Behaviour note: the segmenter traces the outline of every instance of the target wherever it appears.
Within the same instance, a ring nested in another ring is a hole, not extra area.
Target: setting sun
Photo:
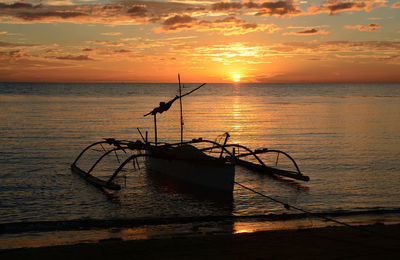
[[[239,82],[240,81],[240,77],[242,77],[238,74],[234,74],[233,77],[233,81],[235,82]]]

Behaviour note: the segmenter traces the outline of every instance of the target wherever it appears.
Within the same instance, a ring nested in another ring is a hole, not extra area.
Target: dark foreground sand
[[[80,244],[76,245],[8,250],[0,250],[0,259],[38,259],[42,260],[81,259],[178,259],[400,259],[400,225],[386,225],[378,224],[370,226],[358,227],[369,231],[363,232],[347,227],[334,227],[288,231],[271,231],[232,235],[208,235],[192,237],[180,237],[165,239],[156,239],[125,241],[111,240],[93,244]]]

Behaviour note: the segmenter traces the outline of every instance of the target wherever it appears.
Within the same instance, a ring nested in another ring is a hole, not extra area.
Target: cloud
[[[235,10],[243,8],[243,4],[239,2],[219,2],[211,5],[211,9],[216,11],[220,11]]]
[[[213,44],[197,45],[191,45],[189,44],[185,46],[180,48],[179,52],[185,56],[190,57],[190,61],[200,63],[204,62],[204,60],[217,62],[226,65],[231,65],[235,63],[246,64],[251,64],[270,63],[268,51],[268,47],[261,45],[255,45],[244,42],[240,43]]]
[[[145,17],[147,13],[147,10],[145,5],[136,5],[127,10],[127,12],[130,16],[135,17]]]
[[[91,23],[114,24],[139,24],[148,22],[153,23],[161,19],[169,16],[173,13],[178,14],[184,13],[190,7],[194,8],[198,5],[190,4],[186,4],[171,2],[147,2],[132,0],[112,1],[110,3],[103,3],[62,5],[58,5],[65,1],[58,1],[56,5],[40,4],[35,6],[27,3],[0,4],[0,18],[11,20],[14,23],[25,23],[43,21],[48,22],[52,21],[61,22]]]
[[[346,0],[348,1],[340,0],[327,0],[318,7],[314,5],[309,6],[309,14],[325,13],[329,13],[329,15],[333,15],[340,12],[357,10],[358,11],[362,10],[366,11],[370,11],[377,8],[385,6],[385,1],[381,0],[358,0],[360,1],[352,0]]]
[[[15,50],[11,51],[5,52],[0,52],[0,57],[3,58],[7,59],[11,59],[13,60],[22,58],[26,56],[24,52],[21,50]]]
[[[108,32],[106,33],[101,33],[101,35],[112,36],[117,36],[123,34],[120,32]]]
[[[16,50],[14,51],[10,51],[9,53],[10,57],[15,58],[19,58],[24,57],[24,52],[21,50]]]
[[[89,44],[100,45],[112,47],[124,46],[125,44],[125,43],[118,41],[104,41],[96,40],[94,41],[90,41],[88,42]]]
[[[188,15],[176,15],[167,19],[162,23],[164,27],[165,30],[175,30],[183,28],[191,28],[193,25],[197,20],[197,19],[192,17]]]
[[[140,55],[140,51],[136,46],[132,44],[128,46],[124,47],[114,46],[110,46],[107,44],[99,45],[79,46],[61,53],[59,54],[54,54],[51,56],[47,56],[47,58],[63,60],[73,60],[90,61],[92,60],[100,62],[104,61],[108,62],[112,62],[124,60],[129,60],[136,55]]]
[[[9,64],[16,63],[17,63],[24,60],[28,60],[34,58],[36,58],[32,55],[31,55],[24,50],[18,49],[14,50],[1,52],[0,50],[0,64],[4,65],[3,66],[3,68],[6,68]],[[2,63],[6,62],[6,64],[2,64]]]
[[[388,50],[389,49],[400,50],[400,41],[349,41],[327,41],[329,42],[325,42],[322,46],[330,46],[334,45],[335,46],[339,46],[347,48],[368,48],[384,50],[384,49]]]
[[[296,3],[292,0],[280,0],[282,1],[270,2],[252,2],[252,1],[244,3],[236,2],[221,2],[215,3],[211,5],[211,10],[218,12],[223,12],[237,10],[246,8],[245,9],[253,11],[256,11],[256,16],[278,16],[293,15],[297,15],[303,13],[298,7]]]
[[[122,49],[118,49],[113,51],[115,52],[113,53],[130,53],[131,51],[132,50]]]
[[[356,29],[360,31],[361,32],[370,32],[375,31],[381,27],[379,25],[375,23],[372,23],[366,26],[360,25],[358,25],[353,26],[349,25],[345,26],[345,28],[350,29]]]
[[[184,30],[209,31],[218,31],[225,35],[237,35],[246,34],[251,32],[262,31],[267,31],[272,33],[280,29],[276,25],[272,24],[262,24],[250,23],[243,20],[243,19],[230,16],[231,17],[220,18],[213,20],[200,19],[196,18],[186,15],[175,15],[175,16],[168,18],[162,23],[164,27],[160,28],[156,28],[154,31],[158,33],[163,32],[178,32]]]
[[[17,2],[10,4],[0,3],[0,9],[29,9],[37,7],[40,7],[38,6],[33,6],[32,4],[21,2]]]
[[[249,9],[254,9],[259,11],[255,15],[257,16],[276,16],[293,15],[297,15],[303,13],[294,2],[293,0],[285,0],[287,1],[268,2],[264,2],[259,4],[251,2],[246,3],[245,6]]]
[[[270,82],[271,79],[280,76],[284,76],[285,74],[281,72],[272,72],[268,73],[265,73],[253,76],[254,82],[261,83],[266,82]]]
[[[390,7],[393,8],[400,8],[400,2],[397,2],[395,3]]]
[[[371,58],[376,59],[379,57],[385,57],[389,55],[394,55],[399,53],[400,49],[400,41],[328,41],[324,42],[311,42],[289,42],[277,46],[273,49],[281,53],[293,54],[300,53],[314,55],[317,57],[321,57],[324,55],[347,58],[353,58],[359,55],[365,58]]]
[[[16,17],[26,21],[38,21],[55,20],[59,19],[66,20],[70,18],[75,18],[85,16],[87,16],[87,14],[81,12],[61,11],[51,11],[47,12],[36,12],[38,13],[22,12],[17,14]]]
[[[310,35],[325,34],[329,34],[329,32],[325,30],[318,29],[312,28],[313,29],[308,29],[300,31],[287,33],[283,35],[301,35],[305,36]]]
[[[391,61],[400,59],[400,55],[391,55],[387,56],[378,58],[377,59],[381,61]]]
[[[0,2],[0,19],[4,19],[8,22],[17,23],[48,22],[64,22],[87,23],[116,24],[133,24],[160,23],[164,26],[170,26],[170,31],[174,29],[179,30],[183,28],[187,28],[193,21],[186,22],[181,19],[199,19],[200,16],[205,20],[221,15],[238,17],[242,15],[269,16],[286,16],[309,15],[321,13],[327,13],[331,15],[346,11],[359,10],[369,11],[373,9],[385,5],[384,0],[326,0],[320,6],[310,5],[308,12],[301,10],[299,6],[301,2],[293,0],[265,1],[261,0],[257,1],[239,2],[227,2],[195,1],[182,2],[170,1],[149,1],[129,0],[111,1],[107,3],[95,2],[90,4],[83,1],[78,2],[57,0],[58,1],[41,1],[41,4],[35,5],[24,2],[18,2],[6,4]],[[393,5],[392,8],[397,8],[399,2]],[[175,23],[175,27],[166,23]],[[249,24],[245,26],[255,26]]]
[[[74,55],[68,54],[70,55],[59,56],[55,57],[56,59],[63,60],[82,61],[93,61],[93,59],[89,57],[87,56],[89,55]]]
[[[38,46],[34,44],[19,43],[15,43],[0,41],[0,47],[4,47],[8,48],[13,47],[25,47]]]
[[[400,48],[400,41],[331,41],[313,42],[307,41],[309,42],[289,42],[272,45],[265,45],[266,52],[271,54],[274,57],[290,58],[295,56],[299,59],[309,60],[322,59],[336,60],[340,59],[342,61],[351,63],[357,61],[382,61],[393,62],[397,60],[393,59],[389,59],[388,57],[392,57],[398,55]]]
[[[48,5],[61,6],[70,5],[74,5],[74,3],[72,3],[77,1],[71,0],[47,0],[46,3]],[[91,1],[93,0],[81,0],[78,2],[92,2],[95,0]]]

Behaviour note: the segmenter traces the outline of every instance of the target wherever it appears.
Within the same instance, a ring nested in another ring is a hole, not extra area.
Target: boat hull
[[[172,177],[181,181],[216,190],[233,193],[235,171],[234,170],[234,165],[229,163],[205,162],[190,160],[165,158],[159,157],[146,157],[147,168],[152,171]]]

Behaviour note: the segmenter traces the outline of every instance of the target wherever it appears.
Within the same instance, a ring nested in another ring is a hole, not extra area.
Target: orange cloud
[[[133,17],[144,17],[146,16],[148,12],[146,6],[144,5],[134,5],[134,6],[127,10],[127,13]]]
[[[48,12],[36,12],[38,13],[22,12],[17,14],[16,17],[26,21],[50,21],[60,19],[66,20],[70,18],[75,18],[85,16],[87,16],[87,14],[80,12],[60,11],[50,11]]]
[[[131,24],[160,23],[163,27],[164,31],[177,31],[192,28],[195,21],[181,20],[184,19],[197,19],[202,16],[203,25],[207,19],[205,16],[211,17],[224,15],[229,16],[249,15],[262,16],[286,16],[309,15],[321,13],[327,13],[331,15],[346,11],[359,11],[363,10],[368,11],[385,5],[384,0],[327,0],[319,6],[310,5],[308,12],[301,10],[297,1],[291,0],[268,1],[228,2],[218,2],[211,4],[199,2],[199,5],[193,2],[183,3],[128,0],[116,1],[106,4],[102,3],[86,4],[56,5],[49,5],[43,4],[35,5],[23,2],[9,3],[11,4],[0,3],[0,18],[14,23],[55,22],[95,23],[108,24]],[[240,29],[240,34],[246,33],[251,27],[257,31],[269,30],[268,28],[259,24],[242,22],[240,27],[236,22],[236,27]],[[400,1],[392,5],[392,8],[399,8]],[[211,28],[201,28],[199,29],[206,30]],[[228,31],[225,27],[224,31]]]
[[[123,24],[151,23],[157,21],[162,17],[168,16],[172,13],[181,13],[194,5],[174,3],[175,2],[148,2],[144,5],[142,1],[136,1],[124,1],[108,4],[96,3],[98,4],[50,5],[41,4],[35,6],[31,4],[20,3],[8,4],[0,4],[0,18],[10,19],[15,23],[21,23],[44,21],[63,21],[81,23]]]
[[[395,3],[390,7],[393,8],[400,8],[400,2],[397,2]]]
[[[124,46],[125,44],[125,43],[118,41],[104,41],[97,40],[93,41],[89,41],[88,43],[96,45],[100,45],[116,47],[117,46]]]
[[[34,46],[38,46],[34,44],[19,43],[15,43],[0,41],[0,47],[5,47],[9,48],[10,47],[23,47]]]
[[[297,15],[303,13],[294,2],[293,0],[285,0],[287,1],[268,2],[264,2],[259,4],[251,2],[246,3],[245,5],[248,9],[253,10],[258,10],[258,11],[255,16],[272,16]]]
[[[375,31],[381,27],[379,25],[375,23],[372,23],[366,26],[360,25],[358,25],[353,26],[349,25],[345,26],[345,28],[350,29],[356,29],[360,31],[361,32],[370,32]]]
[[[211,5],[211,10],[218,12],[223,12],[236,10],[243,9],[247,9],[253,11],[257,11],[256,16],[278,16],[293,15],[297,15],[303,13],[294,2],[293,0],[282,0],[274,2],[263,2],[257,3],[250,1],[245,3],[235,2],[221,2],[215,3]]]
[[[39,5],[37,6],[33,6],[33,5],[29,3],[20,2],[16,2],[11,4],[0,3],[0,9],[27,9],[39,7]]]
[[[90,61],[94,60],[87,55],[74,55],[68,54],[70,55],[60,56],[55,57],[56,59],[63,60],[81,61]]]
[[[196,61],[200,63],[206,62],[209,60],[220,63],[226,65],[230,65],[235,63],[243,65],[244,64],[250,64],[271,63],[268,59],[270,56],[268,52],[268,46],[260,45],[255,45],[247,43],[233,43],[231,44],[217,44],[195,45],[189,45],[184,48],[181,48],[180,52],[186,56],[190,56],[192,61]]]
[[[102,35],[111,36],[117,36],[123,34],[120,32],[108,32],[106,33],[101,33]]]
[[[329,32],[325,30],[318,29],[312,28],[313,29],[308,29],[300,31],[287,33],[287,34],[292,35],[306,36],[310,35],[325,34],[329,34]]]
[[[358,11],[362,10],[369,11],[373,10],[373,9],[385,6],[385,2],[381,0],[362,0],[358,1],[348,0],[347,1],[341,0],[327,0],[317,8],[315,5],[310,5],[309,10],[309,14],[325,13],[329,13],[329,15],[333,15],[340,12],[357,10]]]
[[[400,60],[400,55],[390,55],[388,56],[376,58],[379,60],[384,61],[389,61]]]
[[[13,59],[17,59],[27,56],[24,52],[25,51],[19,50],[14,50],[12,51],[4,52],[0,52],[0,57],[5,58]]]
[[[211,9],[215,11],[220,11],[235,10],[243,8],[244,5],[242,3],[238,2],[219,2],[211,5]]]
[[[156,28],[154,32],[175,32],[185,30],[208,31],[219,31],[225,35],[239,35],[257,31],[267,31],[272,33],[280,29],[276,25],[270,24],[261,24],[251,23],[247,22],[240,18],[232,17],[220,18],[213,21],[208,20],[204,19],[199,19],[186,15],[176,15],[166,19],[163,23],[163,28]]]
[[[194,24],[197,20],[196,18],[192,18],[191,16],[187,15],[175,15],[175,16],[167,18],[162,24],[163,24],[165,30],[167,31],[171,30],[172,31],[180,29],[188,28],[192,28]]]

